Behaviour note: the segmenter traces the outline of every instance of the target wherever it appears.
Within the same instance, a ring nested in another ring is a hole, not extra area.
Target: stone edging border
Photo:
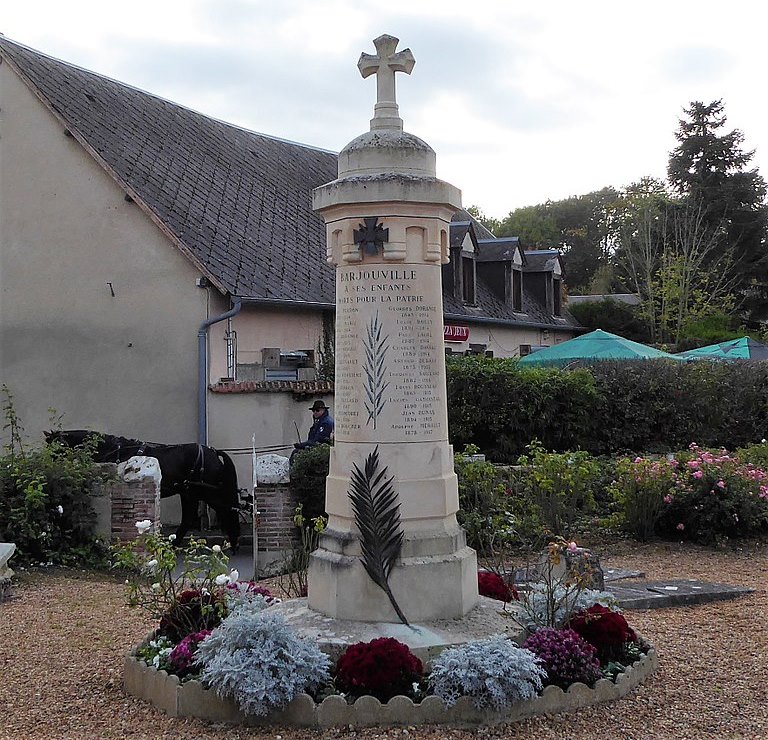
[[[418,705],[406,696],[396,696],[385,704],[371,696],[360,697],[352,705],[338,695],[326,697],[319,705],[307,694],[300,694],[284,709],[262,717],[245,715],[232,700],[223,699],[194,680],[182,683],[177,676],[151,667],[136,658],[134,649],[126,657],[124,663],[124,688],[129,695],[145,700],[172,717],[192,717],[231,724],[289,726],[322,729],[343,726],[412,726],[436,724],[469,727],[519,721],[530,716],[572,711],[595,704],[613,701],[624,696],[641,683],[658,668],[657,654],[653,648],[623,673],[618,675],[616,683],[601,678],[592,689],[581,683],[572,684],[566,691],[554,686],[547,686],[541,695],[533,699],[515,703],[505,712],[475,709],[470,697],[461,697],[453,707],[446,707],[437,696],[428,696]]]

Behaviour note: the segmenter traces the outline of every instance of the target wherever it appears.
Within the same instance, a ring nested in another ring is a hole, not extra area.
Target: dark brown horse
[[[227,452],[194,443],[169,445],[149,442],[86,430],[59,430],[45,433],[46,443],[74,447],[89,443],[94,451],[94,462],[124,462],[133,456],[141,455],[156,458],[159,463],[161,474],[160,494],[162,499],[177,494],[181,496],[182,518],[176,533],[176,542],[180,544],[184,537],[195,525],[197,518],[198,502],[202,500],[216,512],[218,521],[234,552],[237,552],[240,533],[240,505],[236,469]]]

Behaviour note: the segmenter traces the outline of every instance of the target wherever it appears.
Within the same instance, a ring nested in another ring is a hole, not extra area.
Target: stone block
[[[271,485],[282,483],[287,483],[290,481],[289,468],[289,458],[276,454],[258,455],[256,463],[256,476],[258,484]]]
[[[316,706],[314,700],[309,695],[302,693],[295,697],[283,711],[280,715],[287,725],[301,727],[314,727],[316,723]]]
[[[358,727],[375,726],[379,724],[382,713],[382,703],[375,697],[366,695],[358,698],[353,705],[354,711],[354,718],[353,723]]]
[[[353,706],[349,705],[343,697],[334,695],[325,698],[323,702],[317,707],[317,723],[320,728],[326,729],[331,727],[348,725],[354,723],[355,713]]]
[[[539,571],[545,578],[563,582],[577,580],[587,588],[598,590],[604,590],[604,575],[597,555],[584,548],[578,547],[572,550],[568,548],[558,562],[552,562],[549,555],[545,552],[540,558],[538,566]]]
[[[9,578],[15,574],[8,564],[10,559],[16,551],[16,545],[13,543],[0,543],[0,579]]]
[[[383,709],[382,715],[386,724],[397,725],[417,725],[420,721],[420,715],[418,708],[410,698],[405,696],[394,696]]]
[[[221,698],[213,691],[205,689],[199,681],[190,681],[183,684],[179,692],[178,703],[178,716],[195,717],[215,722],[226,722],[236,724],[243,724],[246,720],[246,716],[233,701]]]

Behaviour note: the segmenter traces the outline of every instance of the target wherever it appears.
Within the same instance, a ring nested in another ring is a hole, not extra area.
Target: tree
[[[473,205],[466,208],[466,211],[477,221],[494,234],[498,235],[498,230],[501,223],[499,220],[486,215],[479,206]]]
[[[566,267],[566,280],[571,291],[585,292],[600,267],[606,263],[608,255],[608,225],[605,218],[607,205],[617,198],[617,193],[613,188],[608,187],[587,194],[513,210],[499,225],[498,235],[518,236],[526,247],[557,248],[562,249]]]
[[[688,201],[691,208],[701,213],[705,227],[715,236],[716,247],[721,253],[730,252],[732,256],[732,271],[742,304],[749,308],[750,298],[758,298],[768,287],[768,253],[766,242],[768,230],[768,208],[765,203],[766,183],[756,169],[747,169],[755,153],[742,150],[744,135],[738,130],[723,132],[726,121],[722,99],[706,104],[694,100],[684,111],[688,118],[680,119],[676,138],[679,145],[671,152],[668,165],[668,179],[673,190],[679,197]]]
[[[691,323],[711,314],[732,307],[735,281],[733,276],[731,248],[723,249],[719,237],[721,230],[719,224],[710,225],[703,205],[690,199],[674,199],[658,181],[647,179],[630,187],[622,199],[615,204],[613,221],[619,243],[615,258],[629,285],[641,298],[640,312],[653,342],[678,342]]]

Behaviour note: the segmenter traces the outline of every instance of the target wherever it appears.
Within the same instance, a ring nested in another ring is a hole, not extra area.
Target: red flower
[[[636,633],[628,624],[623,615],[599,604],[595,604],[587,609],[574,614],[565,626],[577,632],[584,639],[595,647],[602,662],[612,659],[621,654],[626,643],[637,641]]]
[[[368,694],[376,697],[384,703],[397,694],[410,694],[413,684],[421,679],[423,668],[421,661],[411,652],[408,646],[392,638],[379,638],[366,643],[359,643],[349,646],[337,661],[335,678],[337,689],[356,696]]]
[[[490,571],[478,571],[478,588],[480,595],[506,602],[519,599],[519,595],[514,585],[509,585],[497,574]]]

